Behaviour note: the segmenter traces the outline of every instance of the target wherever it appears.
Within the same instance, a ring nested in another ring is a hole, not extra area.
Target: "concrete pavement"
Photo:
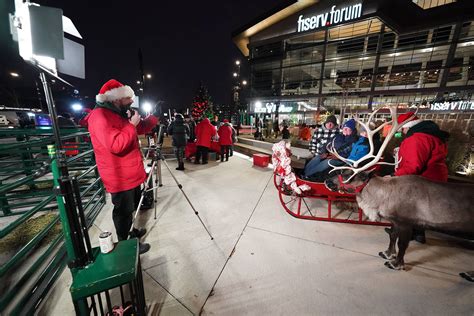
[[[211,162],[207,165],[186,164],[185,173],[175,171],[176,161],[168,161],[170,167],[214,237],[212,242],[165,167],[163,171],[164,186],[159,190],[156,221],[153,216],[153,209],[140,214],[139,223],[149,231],[143,240],[151,244],[151,250],[142,257],[146,295],[151,315],[189,315],[201,313],[205,315],[363,315],[397,314],[465,315],[474,315],[474,285],[460,278],[457,273],[474,268],[474,252],[457,240],[440,234],[428,233],[427,245],[411,244],[405,258],[408,271],[393,271],[386,268],[376,253],[387,248],[388,237],[380,227],[298,220],[284,212],[273,184],[271,170],[253,167],[249,159],[235,155],[229,162]],[[74,311],[68,291],[70,283],[69,271],[66,270],[39,314],[52,315],[73,315]],[[91,239],[96,244],[100,230],[113,230],[110,203],[100,215],[91,231]]]

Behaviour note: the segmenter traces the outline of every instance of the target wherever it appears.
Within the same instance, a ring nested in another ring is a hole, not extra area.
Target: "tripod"
[[[146,159],[149,157],[151,152],[153,152],[151,169],[147,178],[145,181],[144,188],[141,195],[129,232],[132,232],[134,227],[134,223],[144,199],[147,192],[154,191],[154,218],[156,221],[157,209],[157,199],[158,187],[162,186],[161,162],[163,162],[166,167],[170,173],[173,179],[180,190],[198,218],[204,228],[212,240],[215,240],[211,234],[199,215],[198,211],[197,211],[187,195],[186,194],[183,189],[183,187],[176,178],[171,170],[164,157],[161,151],[161,144],[155,145],[151,144],[147,149]],[[155,186],[150,188],[150,187],[153,182],[152,177],[155,172]],[[159,138],[162,132],[162,127],[161,125],[158,134]]]

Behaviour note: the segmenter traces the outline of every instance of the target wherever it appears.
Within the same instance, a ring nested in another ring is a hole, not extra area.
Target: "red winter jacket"
[[[95,154],[98,170],[107,191],[111,193],[115,193],[132,189],[143,183],[146,177],[137,135],[148,133],[157,123],[157,117],[151,116],[141,121],[137,127],[132,124],[125,118],[113,110],[106,108],[96,108],[88,115],[87,122]]]
[[[446,182],[448,178],[448,169],[446,164],[447,150],[447,145],[445,141],[448,134],[440,130],[435,123],[428,121],[424,121],[410,128],[406,138],[402,143],[400,147],[399,154],[400,163],[395,173],[395,176],[412,175],[419,175],[430,180]]]
[[[232,128],[228,123],[224,123],[219,129],[217,133],[218,133],[219,137],[219,144],[222,145],[231,145],[233,144],[232,137]]]
[[[208,118],[204,118],[196,127],[195,132],[197,140],[196,143],[197,146],[201,146],[210,148],[211,144],[211,138],[216,135],[216,129],[210,122]]]

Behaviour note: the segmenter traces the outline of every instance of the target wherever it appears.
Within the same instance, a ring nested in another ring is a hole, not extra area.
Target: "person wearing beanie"
[[[181,171],[185,170],[184,165],[184,153],[187,142],[190,136],[190,131],[189,126],[185,124],[183,115],[179,113],[175,115],[175,119],[169,126],[167,130],[168,135],[172,136],[172,145],[174,148],[175,155],[178,162],[178,166],[175,170],[181,170]]]
[[[333,115],[329,115],[326,120],[322,127],[316,128],[313,134],[311,141],[309,145],[309,150],[313,156],[321,155],[326,156],[328,152],[326,146],[336,135],[340,133],[340,131],[337,125],[337,118]]]
[[[396,168],[395,172],[395,176],[418,175],[433,181],[443,182],[447,182],[448,178],[448,170],[446,162],[447,156],[447,141],[449,137],[449,133],[441,130],[435,122],[428,120],[425,121],[418,118],[414,112],[408,112],[399,116],[397,120],[399,124],[409,121],[402,127],[402,133],[406,136],[400,146],[398,153],[398,158],[400,162]],[[426,243],[424,230],[418,229],[414,229],[412,238],[421,243]]]
[[[149,116],[142,120],[137,112],[131,113],[130,107],[133,102],[134,92],[129,86],[124,85],[115,79],[111,79],[104,84],[96,98],[97,104],[88,116],[87,122],[98,170],[105,187],[111,195],[114,207],[112,216],[118,239],[123,241],[129,237],[129,231],[132,225],[132,213],[138,206],[141,193],[141,184],[146,180],[146,174],[143,165],[142,156],[139,146],[138,135],[150,132],[157,122],[157,117]],[[146,229],[138,229],[134,228],[130,236],[140,238],[146,233]],[[139,248],[140,254],[144,253],[150,249],[150,244],[140,243]]]
[[[228,161],[230,152],[230,147],[232,146],[233,142],[232,138],[233,132],[233,130],[229,123],[229,120],[225,119],[224,119],[222,124],[219,128],[217,132],[219,136],[220,151],[220,158],[221,162],[224,162],[224,154],[225,156],[225,161]]]
[[[356,127],[356,123],[354,119],[351,119],[344,123],[342,130],[342,133],[336,135],[327,145],[330,146],[334,145],[334,148],[338,153],[341,157],[347,158],[351,152],[352,146],[358,139]],[[329,162],[334,165],[341,165],[344,163],[342,161],[331,159],[329,155],[317,155],[306,165],[303,174],[304,178],[310,178],[314,177],[318,173],[322,173],[330,167]]]

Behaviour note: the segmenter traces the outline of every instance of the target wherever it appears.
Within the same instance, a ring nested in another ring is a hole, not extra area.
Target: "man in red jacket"
[[[220,149],[221,147],[221,162],[225,161],[224,160],[224,155],[225,153],[225,158],[228,162],[230,149],[233,143],[232,137],[233,131],[228,119],[224,119],[223,122],[224,123],[218,130]]]
[[[216,129],[210,122],[209,118],[204,118],[196,127],[195,131],[196,135],[197,141],[196,140],[197,150],[194,164],[199,164],[202,156],[202,164],[208,164],[208,153],[211,146],[211,140],[216,134]]]
[[[413,119],[403,126],[402,131],[406,136],[401,145],[398,154],[400,162],[395,172],[395,176],[414,175],[419,175],[433,181],[447,182],[448,176],[448,169],[446,164],[447,152],[447,140],[449,136],[447,132],[440,130],[438,125],[432,121],[423,121],[414,116],[414,112],[409,112],[398,116],[398,123],[400,124],[411,118]],[[425,237],[424,230],[419,230],[415,229],[413,234],[413,238],[420,243],[425,243]]]
[[[96,97],[97,104],[95,108],[87,117],[87,122],[94,150],[99,173],[107,191],[111,194],[114,207],[112,216],[117,235],[119,240],[124,240],[128,238],[129,230],[132,224],[132,213],[138,206],[141,190],[141,184],[145,181],[146,177],[137,135],[148,133],[157,123],[156,117],[150,116],[142,120],[137,112],[130,116],[129,106],[133,103],[134,92],[129,86],[125,86],[116,80],[112,79],[103,85],[99,93]],[[145,229],[134,229],[131,236],[139,238],[145,234]],[[140,243],[140,254],[150,250],[150,244]]]

